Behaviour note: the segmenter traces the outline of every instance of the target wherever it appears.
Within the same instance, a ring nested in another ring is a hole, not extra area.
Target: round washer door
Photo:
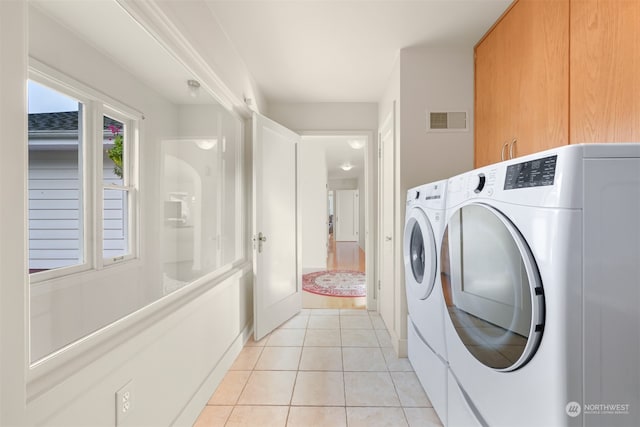
[[[540,343],[544,327],[545,314],[544,293],[538,269],[530,249],[522,235],[508,218],[495,208],[481,204],[470,204],[458,209],[450,218],[443,236],[441,259],[441,279],[446,308],[452,324],[462,343],[475,358],[486,366],[501,371],[512,371],[525,365],[534,355]]]
[[[407,215],[404,234],[404,255],[405,275],[408,297],[423,299],[427,298],[430,294],[434,286],[437,269],[437,259],[436,242],[433,230],[429,221],[425,213],[419,208],[413,206]]]

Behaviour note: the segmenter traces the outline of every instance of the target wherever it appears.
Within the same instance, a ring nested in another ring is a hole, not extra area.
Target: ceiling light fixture
[[[194,98],[198,96],[198,91],[201,86],[199,82],[197,80],[189,79],[188,81],[187,79],[187,84],[190,96]]]
[[[215,137],[214,139],[209,139],[195,140],[196,145],[201,149],[205,150],[209,150],[215,147],[218,141]]]
[[[356,149],[360,149],[364,147],[365,143],[363,140],[359,139],[351,139],[347,141],[351,148]]]
[[[344,162],[340,167],[342,170],[347,171],[351,170],[354,166],[349,162]]]

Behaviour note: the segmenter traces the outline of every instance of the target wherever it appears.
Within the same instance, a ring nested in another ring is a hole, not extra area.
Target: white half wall
[[[247,269],[215,284],[208,285],[205,292],[175,310],[147,320],[141,332],[120,343],[89,364],[68,375],[54,387],[46,390],[29,402],[25,422],[20,425],[75,426],[115,426],[115,392],[128,382],[133,381],[133,409],[123,425],[139,426],[191,425],[243,346],[252,325],[252,272]]]
[[[300,188],[301,200],[302,236],[302,266],[303,272],[327,269],[328,208],[327,185],[327,170],[325,146],[304,140],[299,145]]]

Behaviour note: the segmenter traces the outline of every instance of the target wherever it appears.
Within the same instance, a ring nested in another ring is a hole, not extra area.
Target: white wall
[[[358,189],[358,182],[357,178],[353,178],[333,179],[330,178],[328,181],[328,188],[331,190],[345,190],[354,189],[352,190]]]
[[[302,238],[302,264],[303,272],[325,270],[327,266],[328,211],[327,184],[327,169],[325,149],[323,145],[304,140],[299,145],[300,187],[301,200]]]
[[[27,198],[24,190],[27,184],[27,123],[25,119],[26,104],[27,58],[25,54],[27,47],[26,24],[27,20],[26,1],[0,1],[0,130],[0,150],[11,155],[0,156],[0,200],[11,202],[12,209],[0,208],[0,296],[0,426],[15,426],[23,424],[26,401],[26,375],[25,362],[27,358],[26,335],[27,298],[28,290],[25,272],[27,271],[26,242],[27,219],[24,213],[27,206]]]
[[[0,121],[3,131],[0,137],[1,146],[13,155],[0,157],[0,194],[17,208],[0,210],[0,308],[0,379],[0,425],[95,426],[115,426],[115,391],[130,380],[134,381],[133,410],[123,425],[190,425],[238,353],[250,328],[252,313],[252,276],[248,262],[236,268],[217,281],[183,289],[149,308],[132,314],[103,333],[110,339],[92,338],[37,366],[27,367],[27,333],[26,320],[28,303],[25,197],[27,169],[26,107],[27,25],[26,2],[0,2]],[[157,183],[159,158],[157,142],[175,127],[174,112],[154,94],[106,58],[96,55],[85,43],[63,30],[53,37],[42,27],[50,24],[32,14],[29,21],[43,26],[32,26],[29,36],[32,54],[42,61],[72,75],[86,84],[99,88],[145,113],[145,140],[152,142],[140,148],[141,161],[142,259],[126,268],[112,270],[102,279],[85,275],[82,279],[85,288],[103,292],[105,306],[111,301],[124,306],[130,299],[150,297],[136,283],[153,283],[162,269],[151,261],[161,259],[154,237],[162,219],[153,200],[159,200]],[[78,306],[98,316],[103,315],[101,306]],[[80,301],[66,301],[73,308]]]
[[[378,126],[377,103],[348,103],[271,103],[268,107],[268,116],[273,120],[292,130],[300,132],[309,131],[369,131],[376,132]]]
[[[379,105],[380,123],[386,118],[396,102],[396,153],[395,208],[395,284],[394,293],[396,304],[393,319],[384,319],[397,345],[396,349],[402,353],[407,334],[406,325],[407,312],[402,247],[402,235],[404,224],[406,191],[414,186],[447,178],[472,168],[473,162],[473,101],[474,97],[473,78],[473,48],[453,48],[439,49],[414,47],[401,50],[398,62]],[[451,111],[469,111],[468,132],[426,132],[426,114],[428,110]]]
[[[398,257],[402,255],[402,244],[401,239],[404,223],[397,220],[404,206],[399,206],[398,200],[400,176],[400,142],[401,129],[399,125],[402,112],[400,110],[400,58],[398,57],[395,63],[386,88],[379,103],[379,122],[381,127],[390,116],[395,123],[394,139],[395,143],[394,158],[394,177],[392,201],[381,200],[380,203],[393,203],[395,220],[394,225],[393,248],[394,254],[391,268],[394,268],[394,272],[403,267],[403,263],[397,264]],[[401,302],[404,298],[404,284],[400,283],[396,277],[393,283],[385,283],[382,279],[382,262],[388,263],[391,261],[380,259],[383,252],[382,229],[383,218],[379,218],[378,231],[380,238],[378,242],[376,265],[381,287],[379,301],[379,308],[384,322],[392,338],[396,351],[401,355],[405,355],[401,347],[403,339],[401,325],[406,322],[406,318],[401,320]],[[378,185],[380,191],[383,183],[379,180]],[[379,138],[377,148],[381,149]],[[388,307],[393,304],[392,310]],[[380,214],[381,204],[378,209]]]
[[[402,201],[407,189],[429,182],[444,179],[473,168],[473,103],[474,95],[473,78],[474,72],[473,47],[441,49],[417,48],[402,49],[400,59],[400,72],[401,90],[400,105],[401,115],[399,123],[401,129],[400,160]],[[469,111],[468,131],[460,132],[426,132],[426,114],[427,110],[436,111]]]

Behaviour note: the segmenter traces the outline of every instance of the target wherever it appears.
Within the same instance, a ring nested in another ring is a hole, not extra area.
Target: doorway
[[[368,237],[369,200],[367,190],[374,187],[368,185],[369,172],[368,161],[370,136],[366,134],[338,134],[308,135],[303,133],[299,151],[301,178],[301,199],[303,295],[302,308],[345,308],[366,309],[368,296],[371,297],[373,280],[369,280],[368,258],[373,252],[366,248],[372,243]]]

